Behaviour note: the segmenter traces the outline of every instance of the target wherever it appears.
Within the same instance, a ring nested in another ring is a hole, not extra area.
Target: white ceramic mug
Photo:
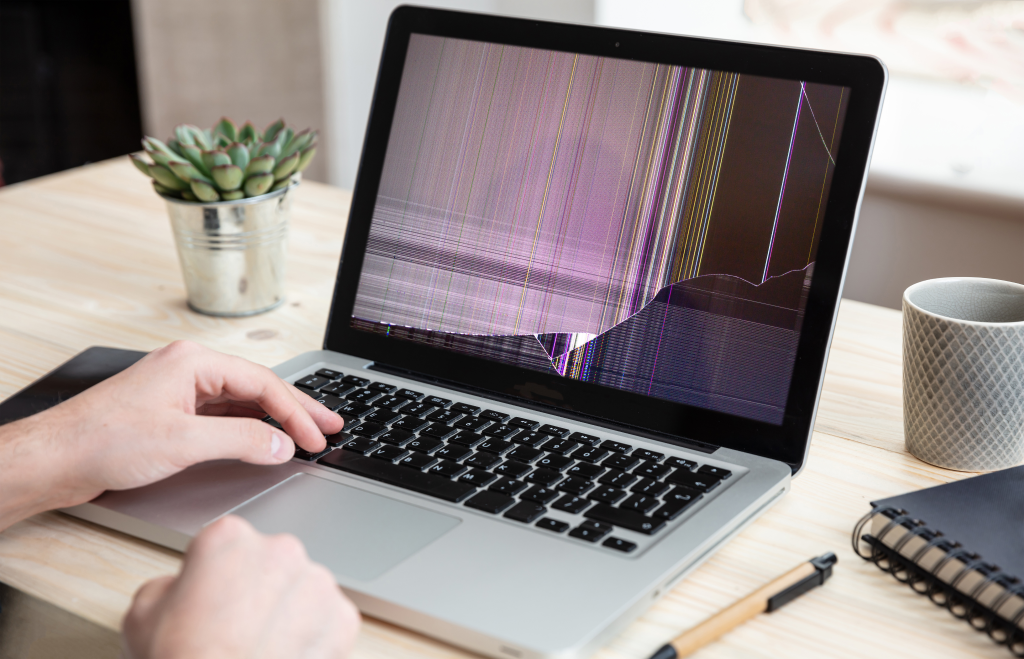
[[[903,386],[905,443],[908,450],[919,459],[942,467],[967,471],[980,471],[1007,468],[1024,462],[1024,285],[997,280],[976,278],[943,278],[920,282],[908,288],[903,295]]]

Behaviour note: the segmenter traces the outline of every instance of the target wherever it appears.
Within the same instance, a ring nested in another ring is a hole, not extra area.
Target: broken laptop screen
[[[627,391],[776,424],[782,422],[849,93],[845,87],[662,64],[415,34],[411,35],[352,317],[353,328]]]

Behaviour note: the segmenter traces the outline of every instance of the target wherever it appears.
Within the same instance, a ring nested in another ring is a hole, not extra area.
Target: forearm
[[[44,511],[77,503],[68,489],[60,472],[67,456],[61,455],[55,440],[59,428],[52,410],[0,427],[0,531],[25,518]]]

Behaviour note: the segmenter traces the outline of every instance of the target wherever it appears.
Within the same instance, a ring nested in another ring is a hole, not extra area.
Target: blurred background
[[[916,281],[941,276],[982,276],[1024,283],[1024,0],[430,0],[416,4],[528,17],[873,54],[887,63],[891,76],[844,296],[899,309],[903,289]],[[350,189],[354,181],[388,15],[401,2],[381,0],[0,0],[0,182],[11,184],[137,150],[142,133],[164,138],[179,122],[210,126],[223,115],[263,126],[282,116],[293,126],[320,128],[322,146],[306,177]]]

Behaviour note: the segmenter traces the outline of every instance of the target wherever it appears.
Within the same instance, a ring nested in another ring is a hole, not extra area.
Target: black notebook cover
[[[1004,573],[1024,579],[1024,466],[1019,466],[873,502],[874,507],[890,507],[906,510],[908,514],[924,522],[927,527],[942,532],[945,537],[980,555],[985,561],[998,565]]]

